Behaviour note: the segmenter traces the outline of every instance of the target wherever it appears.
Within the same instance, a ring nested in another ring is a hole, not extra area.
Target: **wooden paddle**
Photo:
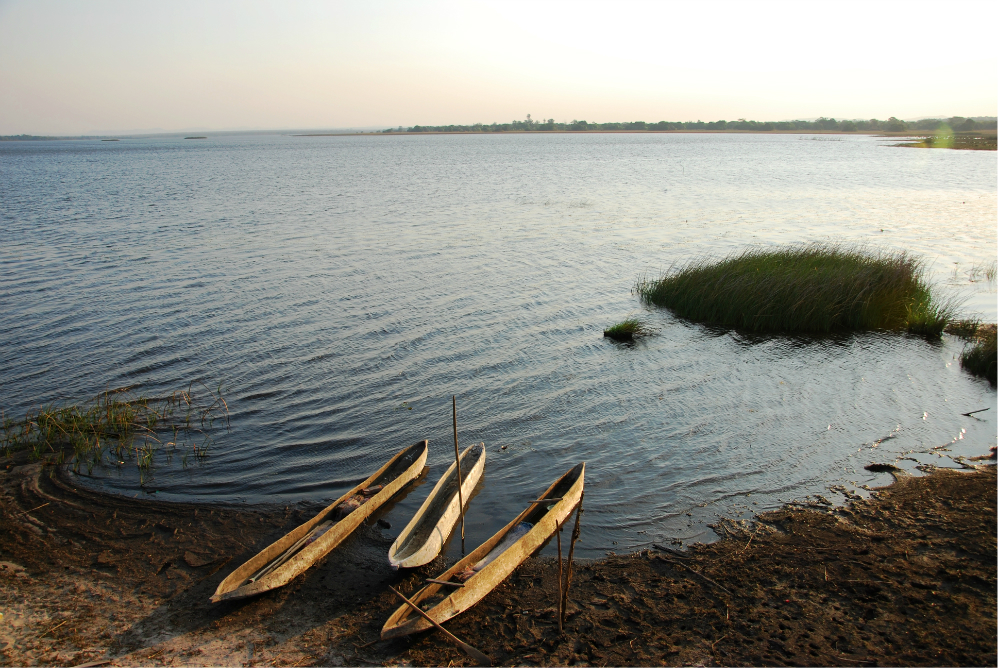
[[[428,615],[414,603],[393,587],[389,586],[391,590],[411,607],[415,611],[439,630],[449,639],[471,657],[477,661],[479,666],[492,666],[491,659],[486,655],[473,647],[462,641],[445,629]]]

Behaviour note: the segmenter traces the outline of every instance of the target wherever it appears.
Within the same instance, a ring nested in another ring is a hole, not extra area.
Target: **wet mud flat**
[[[681,553],[662,548],[577,564],[563,633],[557,623],[557,562],[531,558],[477,606],[446,624],[447,628],[503,665],[996,665],[996,485],[994,466],[962,471],[938,470],[922,478],[903,477],[868,500],[854,498],[846,507],[790,505],[748,523],[721,522],[716,528],[725,538]],[[413,572],[392,572],[385,556],[391,541],[373,518],[323,561],[282,589],[247,600],[210,605],[208,598],[225,575],[270,542],[312,515],[316,508],[302,506],[253,508],[168,503],[94,493],[64,470],[8,461],[0,471],[0,663],[11,665],[71,665],[102,661],[109,665],[469,665],[470,659],[435,632],[381,642],[380,627],[398,603],[387,584],[409,594],[444,568],[439,561]]]

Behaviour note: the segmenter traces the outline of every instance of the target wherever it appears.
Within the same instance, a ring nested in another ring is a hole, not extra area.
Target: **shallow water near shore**
[[[588,461],[582,557],[674,541],[708,540],[717,516],[735,517],[842,485],[849,489],[890,481],[862,468],[872,462],[945,464],[945,455],[979,455],[995,442],[995,391],[958,369],[962,342],[947,336],[940,342],[876,333],[818,338],[749,337],[681,322],[664,310],[646,310],[630,291],[636,281],[696,254],[722,255],[755,244],[829,240],[911,250],[930,260],[930,278],[944,295],[963,296],[965,314],[996,320],[995,284],[972,279],[971,270],[993,261],[996,242],[996,166],[993,153],[896,150],[877,138],[728,135],[479,136],[377,137],[230,136],[191,142],[166,138],[95,142],[4,142],[0,156],[0,407],[10,416],[50,401],[85,398],[106,387],[136,385],[148,396],[200,379],[223,384],[233,428],[220,434],[207,464],[185,470],[162,461],[143,491],[130,465],[90,482],[121,493],[253,503],[329,502],[417,439],[430,438],[430,484],[453,458],[449,397],[457,394],[461,447],[484,440],[488,455],[483,483],[467,514],[467,545],[480,544],[578,460]],[[602,329],[630,314],[643,318],[658,334],[629,347],[602,339]],[[433,486],[424,483],[398,502],[386,517],[395,536]]]

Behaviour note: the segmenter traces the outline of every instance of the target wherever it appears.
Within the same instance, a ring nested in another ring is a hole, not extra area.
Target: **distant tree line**
[[[933,132],[945,127],[958,131],[971,131],[983,129],[996,129],[996,117],[952,117],[948,119],[924,119],[912,122],[906,122],[893,117],[886,120],[840,120],[822,117],[812,121],[805,120],[764,122],[741,119],[734,121],[723,120],[708,122],[699,121],[675,122],[661,121],[654,123],[641,121],[598,123],[581,120],[559,123],[552,119],[536,121],[528,114],[526,120],[507,123],[431,126],[419,125],[386,129],[382,133],[410,132],[461,133],[572,131],[736,131],[763,132],[771,131],[822,132]]]
[[[27,141],[44,140],[57,139],[56,137],[40,136],[22,134],[20,135],[12,135],[0,136],[0,141]]]

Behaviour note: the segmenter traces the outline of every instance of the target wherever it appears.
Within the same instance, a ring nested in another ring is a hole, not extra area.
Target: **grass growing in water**
[[[945,330],[972,343],[969,347],[965,348],[960,357],[961,368],[976,376],[986,378],[992,386],[998,385],[998,325],[982,325],[978,320],[964,320],[953,323]]]
[[[647,335],[651,332],[641,321],[636,318],[628,318],[604,330],[604,336],[618,340],[625,341]]]
[[[192,456],[197,463],[203,461],[212,443],[210,433],[216,421],[224,421],[228,426],[228,410],[220,388],[214,392],[201,383],[205,392],[195,392],[193,383],[185,390],[179,390],[169,396],[155,399],[132,396],[128,387],[102,392],[91,401],[60,406],[44,406],[28,412],[23,420],[3,419],[0,431],[0,454],[8,455],[27,450],[30,458],[62,463],[70,455],[74,470],[79,471],[82,464],[90,473],[97,466],[108,464],[119,466],[134,458],[142,479],[151,468],[156,451],[163,447],[169,459],[179,451],[185,468]]]
[[[998,261],[992,261],[989,263],[975,264],[968,273],[969,281],[976,282],[983,280],[989,282],[995,282],[998,271]]]
[[[790,246],[779,249],[751,249],[718,261],[698,258],[667,272],[661,279],[640,281],[636,289],[645,301],[669,309],[687,319],[755,332],[827,333],[832,331],[877,329],[902,330],[938,338],[952,317],[953,304],[935,302],[924,279],[924,265],[920,259],[903,251],[870,253],[862,249],[820,244]]]

